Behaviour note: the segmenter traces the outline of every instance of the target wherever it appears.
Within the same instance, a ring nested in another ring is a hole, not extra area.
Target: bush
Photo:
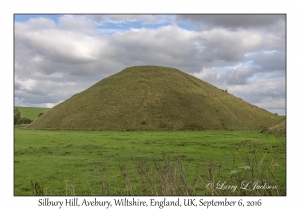
[[[19,123],[20,121],[20,124],[29,124],[34,120],[32,120],[28,118],[24,118],[20,119]]]

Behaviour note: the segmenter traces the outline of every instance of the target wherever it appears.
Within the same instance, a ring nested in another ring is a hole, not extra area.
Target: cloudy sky
[[[271,112],[285,115],[286,109],[286,15],[159,15],[14,15],[14,100],[16,106],[51,107],[65,100],[71,96],[89,87],[103,78],[118,72],[127,67],[139,65],[157,65],[177,68],[222,89],[226,89],[231,93],[247,102],[254,104]]]

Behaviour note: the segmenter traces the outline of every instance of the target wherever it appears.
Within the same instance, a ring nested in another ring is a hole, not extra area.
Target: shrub
[[[20,119],[19,123],[20,121],[20,124],[29,124],[34,120],[32,120],[28,118],[24,118]]]

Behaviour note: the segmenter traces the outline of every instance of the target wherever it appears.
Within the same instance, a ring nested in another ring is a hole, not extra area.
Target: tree
[[[20,122],[21,117],[21,113],[17,107],[14,107],[14,125],[21,123]]]
[[[44,114],[42,113],[41,113],[37,116],[39,117]]]

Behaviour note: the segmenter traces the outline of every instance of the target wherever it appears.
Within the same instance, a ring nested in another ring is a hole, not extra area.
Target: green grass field
[[[35,120],[38,116],[40,113],[44,113],[50,109],[51,108],[45,108],[29,107],[18,107],[18,106],[16,107],[20,110],[21,114],[21,118],[27,118],[33,120]]]
[[[263,134],[258,131],[154,131],[150,132],[142,131],[131,132],[121,131],[58,131],[26,130],[16,127],[14,137],[14,195],[58,195],[62,196],[71,195],[286,195],[286,157],[285,140],[270,134]],[[247,190],[243,189],[236,189],[233,193],[232,189],[215,189],[219,181],[231,186],[235,185],[239,186],[246,181],[252,185],[256,182],[262,185],[276,186],[276,189]],[[215,183],[214,188],[209,188],[208,183]]]

